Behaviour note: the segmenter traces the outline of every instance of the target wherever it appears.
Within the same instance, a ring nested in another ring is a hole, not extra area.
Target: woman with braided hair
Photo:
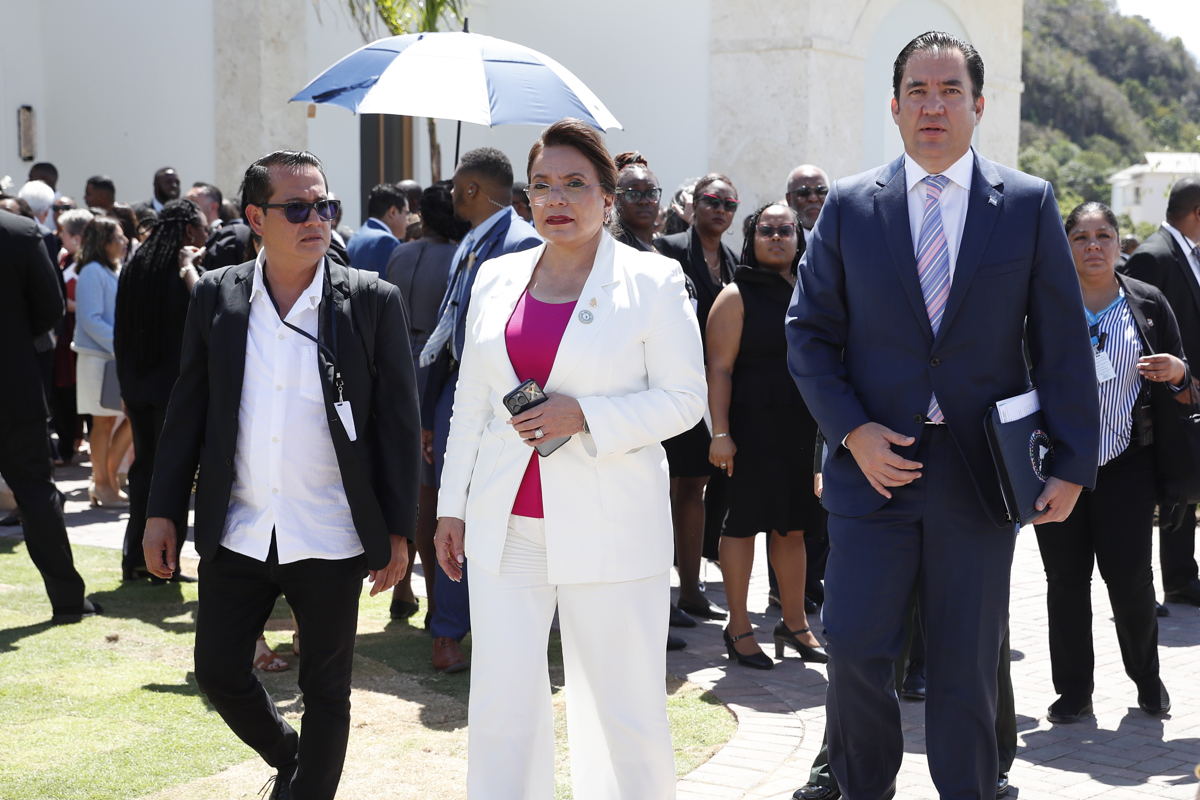
[[[156,225],[121,273],[116,297],[114,344],[122,397],[132,429],[135,457],[129,476],[130,513],[124,543],[122,564],[123,580],[141,580],[151,576],[146,569],[141,543],[157,444],[164,422],[171,390],[178,376],[184,326],[192,287],[196,281],[206,235],[206,220],[195,203],[184,198],[166,203]],[[171,580],[194,580],[177,573]]]

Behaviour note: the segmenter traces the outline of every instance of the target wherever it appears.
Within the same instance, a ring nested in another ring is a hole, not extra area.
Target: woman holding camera
[[[1083,295],[1095,353],[1101,413],[1101,445],[1095,491],[1084,493],[1066,521],[1034,526],[1048,581],[1047,600],[1052,679],[1059,698],[1047,709],[1050,722],[1069,723],[1091,714],[1094,664],[1090,588],[1094,562],[1107,585],[1126,674],[1136,683],[1139,706],[1149,714],[1164,714],[1171,708],[1168,693],[1159,676],[1158,625],[1151,567],[1152,533],[1158,467],[1165,462],[1178,438],[1165,433],[1179,416],[1175,401],[1188,402],[1191,394],[1185,387],[1188,372],[1175,316],[1163,294],[1151,285],[1114,273],[1119,252],[1119,224],[1111,209],[1095,201],[1075,207],[1065,224]]]
[[[706,388],[699,330],[680,269],[664,258],[619,244],[604,230],[613,208],[618,173],[599,133],[579,120],[564,119],[548,127],[529,152],[527,191],[543,246],[486,262],[474,286],[438,504],[437,556],[448,578],[460,580],[464,553],[470,558],[473,641],[467,783],[472,800],[495,797],[552,798],[554,791],[554,735],[547,661],[547,638],[557,605],[561,625],[574,796],[579,800],[616,797],[669,798],[675,795],[675,773],[663,682],[673,544],[666,458],[661,441],[693,427],[703,414]],[[549,399],[530,409],[542,389]]]

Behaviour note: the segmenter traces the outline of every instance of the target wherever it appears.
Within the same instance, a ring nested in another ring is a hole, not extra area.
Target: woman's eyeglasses
[[[788,223],[777,227],[765,224],[759,224],[756,228],[757,235],[761,238],[771,239],[777,235],[781,238],[787,239],[792,238],[795,234],[796,228],[795,224]]]
[[[626,189],[618,189],[616,194],[623,199],[626,204],[636,204],[642,202],[643,198],[650,203],[657,203],[662,195],[662,189],[658,187],[646,190]]]
[[[311,211],[315,210],[320,220],[325,221],[331,221],[337,217],[341,200],[320,200],[315,202],[309,203],[298,201],[276,204],[257,204],[264,209],[280,208],[284,210],[285,217],[291,224],[300,224],[305,222],[309,219]]]
[[[708,193],[701,195],[701,201],[714,210],[724,208],[724,210],[730,213],[735,213],[740,203],[739,200],[731,198],[722,198]]]
[[[828,193],[830,187],[823,185],[813,187],[802,186],[792,190],[791,194],[797,195],[800,199],[807,199],[810,195],[814,194],[818,197],[825,197]]]
[[[553,187],[543,182],[535,183],[526,187],[525,192],[531,204],[540,206],[545,205],[549,202],[553,192],[558,191],[569,205],[581,202],[589,189],[602,184],[585,185],[579,180],[572,180],[560,187]]]

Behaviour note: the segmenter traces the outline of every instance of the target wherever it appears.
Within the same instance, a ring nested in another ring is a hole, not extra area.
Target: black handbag
[[[1154,417],[1156,458],[1160,474],[1159,505],[1165,511],[1177,506],[1200,503],[1200,404],[1189,367],[1185,374],[1185,384],[1192,387],[1191,401],[1185,406],[1179,403],[1164,385],[1156,384],[1153,388],[1157,390],[1154,400],[1155,413]]]

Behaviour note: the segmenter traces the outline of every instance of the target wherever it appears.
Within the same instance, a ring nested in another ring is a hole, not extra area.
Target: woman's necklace
[[[721,262],[719,249],[711,258],[707,252],[704,253],[705,262],[712,281],[718,285],[724,285],[724,282],[720,267]]]

